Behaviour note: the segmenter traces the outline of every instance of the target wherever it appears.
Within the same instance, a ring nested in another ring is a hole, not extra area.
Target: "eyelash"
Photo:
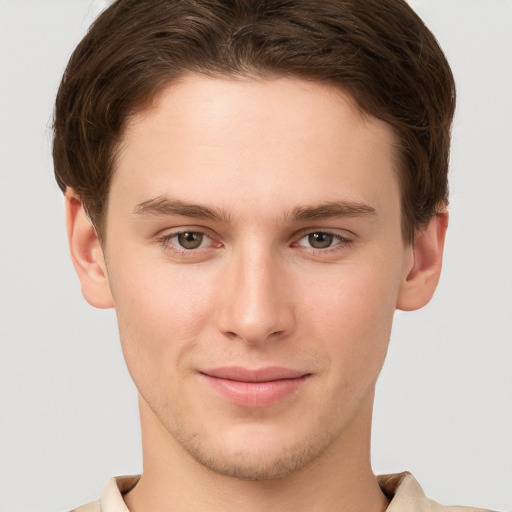
[[[169,251],[180,256],[189,257],[197,256],[199,250],[206,250],[211,249],[220,248],[224,245],[219,242],[215,242],[213,238],[207,232],[195,229],[185,229],[166,234],[158,239],[159,243],[164,250]],[[326,230],[308,230],[300,233],[290,245],[290,247],[299,247],[308,252],[318,254],[328,254],[342,250],[353,243],[353,239],[343,235]],[[178,242],[173,243],[172,240],[187,233],[200,235],[209,239],[210,241],[209,247],[201,247],[189,249],[180,246]],[[321,235],[319,234],[328,236],[333,238],[333,244],[325,248],[317,248],[300,245],[302,240],[312,235]],[[210,245],[214,242],[213,246]]]

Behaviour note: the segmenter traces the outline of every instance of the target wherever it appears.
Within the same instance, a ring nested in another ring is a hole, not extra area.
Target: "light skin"
[[[101,245],[76,195],[70,189],[66,195],[68,229],[71,251],[85,298],[96,307],[116,307],[125,360],[139,392],[143,444],[144,468],[140,483],[124,498],[131,510],[176,511],[326,511],[330,510],[383,511],[388,503],[377,484],[370,465],[370,428],[375,383],[385,358],[395,308],[415,310],[429,302],[439,279],[447,214],[436,216],[410,246],[403,241],[393,132],[387,124],[360,112],[349,95],[331,86],[294,79],[228,79],[190,75],[164,90],[151,107],[131,120],[125,132],[109,196],[105,239]]]

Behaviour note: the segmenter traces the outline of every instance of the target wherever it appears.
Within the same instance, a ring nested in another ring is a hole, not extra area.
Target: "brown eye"
[[[196,249],[200,247],[203,241],[203,233],[197,232],[185,232],[177,234],[177,241],[182,248],[190,250],[192,249]]]
[[[318,232],[308,234],[308,241],[311,247],[318,249],[330,248],[333,242],[334,238],[333,234]]]

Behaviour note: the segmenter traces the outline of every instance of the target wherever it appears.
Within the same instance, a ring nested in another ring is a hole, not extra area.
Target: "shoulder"
[[[99,500],[81,506],[70,511],[71,512],[101,512],[101,507],[100,502]]]
[[[377,477],[380,487],[389,499],[391,500],[386,512],[492,512],[484,509],[460,506],[444,506],[425,496],[423,490],[412,474],[405,472],[403,473],[388,475],[381,475]]]

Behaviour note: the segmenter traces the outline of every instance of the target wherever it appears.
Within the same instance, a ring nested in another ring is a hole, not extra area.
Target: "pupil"
[[[203,234],[195,232],[186,232],[178,234],[178,241],[181,246],[186,249],[193,249],[197,248],[201,245],[203,238]]]
[[[312,247],[320,249],[323,248],[327,248],[331,246],[333,239],[333,235],[325,233],[313,233],[309,234],[308,239],[309,242]]]

